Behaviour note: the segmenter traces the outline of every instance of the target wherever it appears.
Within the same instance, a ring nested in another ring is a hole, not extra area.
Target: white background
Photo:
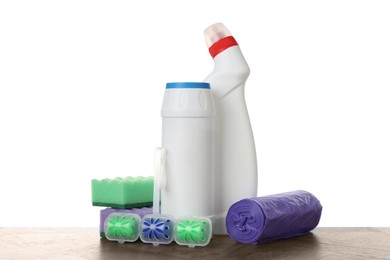
[[[221,21],[229,28],[237,40],[251,68],[251,75],[246,86],[246,97],[257,148],[259,171],[259,196],[304,188],[320,198],[324,208],[320,226],[390,226],[389,198],[390,148],[390,1],[167,1],[83,1],[77,0],[49,1],[1,1],[0,7],[0,226],[98,226],[99,209],[91,206],[90,179],[104,177],[152,175],[154,148],[161,144],[161,124],[160,111],[166,81],[201,81],[214,68],[203,39],[203,30],[213,23]]]

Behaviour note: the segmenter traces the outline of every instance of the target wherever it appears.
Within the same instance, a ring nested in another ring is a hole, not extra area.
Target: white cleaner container
[[[215,219],[214,234],[227,234],[225,223],[226,214],[230,206],[234,203],[244,198],[257,197],[257,165],[255,145],[249,117],[244,97],[244,89],[245,83],[250,73],[248,65],[236,41],[228,30],[222,23],[218,23],[211,26],[205,30],[205,38],[210,53],[214,60],[215,66],[213,71],[204,81],[210,83],[214,97],[216,109],[216,126],[215,131],[216,135],[215,158]]]
[[[208,217],[213,219],[214,211],[214,133],[215,108],[209,83],[178,82],[180,83],[167,83],[162,108],[162,146],[166,153],[166,169],[161,180],[161,214],[169,214],[176,218],[183,216],[191,216]]]

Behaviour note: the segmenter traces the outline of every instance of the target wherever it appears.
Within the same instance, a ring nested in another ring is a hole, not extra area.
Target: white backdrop
[[[0,4],[0,226],[98,226],[98,209],[91,206],[90,179],[104,177],[152,175],[154,150],[161,142],[161,123],[160,112],[165,83],[172,81],[202,81],[214,66],[204,42],[203,30],[213,23],[222,21],[235,36],[251,68],[251,74],[246,87],[246,97],[256,143],[259,169],[259,195],[302,189],[310,191],[320,199],[324,208],[320,226],[389,226],[390,120],[390,1],[172,1],[168,0],[130,1],[4,1]]]

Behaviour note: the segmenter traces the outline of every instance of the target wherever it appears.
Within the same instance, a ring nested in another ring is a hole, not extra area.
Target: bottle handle
[[[153,214],[159,214],[161,213],[160,204],[161,190],[166,188],[166,162],[167,158],[165,149],[161,147],[157,147],[155,150],[155,155],[154,182],[153,203]]]

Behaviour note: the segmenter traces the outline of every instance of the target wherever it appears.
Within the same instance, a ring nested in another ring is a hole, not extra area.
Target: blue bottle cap
[[[166,89],[183,88],[189,88],[206,89],[210,89],[210,84],[205,82],[171,82],[166,84]]]

